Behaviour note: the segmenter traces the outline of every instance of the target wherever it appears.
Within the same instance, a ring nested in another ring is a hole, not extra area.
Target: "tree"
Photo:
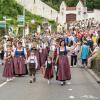
[[[50,6],[56,9],[57,10],[59,10],[60,5],[62,1],[65,1],[68,6],[76,6],[79,0],[41,0],[46,3]],[[95,8],[98,9],[100,9],[100,0],[86,0],[86,6],[89,7],[87,8],[91,10]],[[83,0],[82,0],[83,2],[85,1]]]

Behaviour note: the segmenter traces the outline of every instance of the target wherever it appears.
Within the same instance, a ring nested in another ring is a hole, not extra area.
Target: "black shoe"
[[[32,83],[32,80],[30,80],[29,83]]]
[[[63,86],[65,84],[61,82],[61,86]]]
[[[66,85],[66,82],[64,80],[63,85]]]

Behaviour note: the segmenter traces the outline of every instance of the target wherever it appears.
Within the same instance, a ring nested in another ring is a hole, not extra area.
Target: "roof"
[[[76,10],[76,7],[67,7],[66,10]]]

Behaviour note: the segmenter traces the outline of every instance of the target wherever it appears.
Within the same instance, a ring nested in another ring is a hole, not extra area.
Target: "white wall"
[[[64,25],[65,22],[66,24],[66,14],[72,14],[70,13],[76,14],[76,20],[81,20],[85,18],[88,19],[86,18],[90,18],[94,17],[96,20],[100,21],[100,10],[94,9],[93,13],[87,13],[87,14],[85,17],[83,13],[84,13],[84,7],[81,1],[80,0],[76,7],[76,10],[71,11],[67,11],[66,8],[67,7],[65,3],[66,2],[62,2],[62,3],[60,7],[60,11],[59,13],[55,10],[40,0],[35,0],[35,2],[34,4],[34,0],[16,0],[18,3],[25,6],[25,8],[33,14],[35,14],[46,18],[51,20],[55,20],[55,22],[58,16],[58,23],[61,23],[59,24]],[[81,9],[81,13],[80,15],[78,14],[79,10],[79,8]]]
[[[98,21],[100,22],[100,10],[96,9],[94,9],[94,18]]]
[[[58,17],[58,23],[62,25],[64,25],[65,22],[66,24],[66,7],[67,7],[64,1],[63,1],[60,6],[60,11]]]
[[[88,19],[91,18],[95,17],[94,16],[94,12],[90,12],[89,14],[88,12]]]
[[[93,10],[95,11],[88,13],[88,18],[94,18],[98,21],[100,22],[100,10],[96,9]]]
[[[48,19],[52,20],[56,20],[57,16],[58,16],[58,12],[46,4],[40,0],[35,0],[35,2],[34,4],[34,0],[16,0],[19,4],[24,5],[25,8],[33,14],[39,15]]]
[[[68,11],[70,10],[66,11],[66,14],[77,14],[76,10]]]

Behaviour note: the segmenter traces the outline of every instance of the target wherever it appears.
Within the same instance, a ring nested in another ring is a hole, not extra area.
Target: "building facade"
[[[58,15],[58,23],[61,23],[59,24],[64,25],[66,23],[72,22],[75,21],[83,20],[91,18],[94,18],[98,21],[100,21],[100,10],[94,9],[93,11],[89,11],[88,12],[87,7],[86,8],[81,0],[79,0],[78,5],[77,3],[76,7],[69,7],[65,4],[64,0],[62,3],[60,7],[60,11]]]
[[[74,21],[82,20],[86,19],[93,18],[93,17],[99,21],[100,21],[100,10],[95,9],[92,11],[87,11],[87,7],[84,7],[84,5],[82,1],[83,0],[79,0],[78,5],[77,3],[76,7],[68,7],[63,0],[63,3],[62,1],[59,12],[54,9],[46,4],[40,0],[16,0],[19,4],[23,6],[29,11],[33,14],[38,15],[42,17],[46,18],[50,20],[54,20],[58,22],[59,24],[64,25],[66,23]]]
[[[26,8],[24,9],[26,9],[32,13],[33,14],[38,15],[45,18],[52,20],[55,20],[55,22],[58,14],[58,12],[57,11],[46,4],[40,0],[16,0],[17,2],[18,3],[23,6]]]

